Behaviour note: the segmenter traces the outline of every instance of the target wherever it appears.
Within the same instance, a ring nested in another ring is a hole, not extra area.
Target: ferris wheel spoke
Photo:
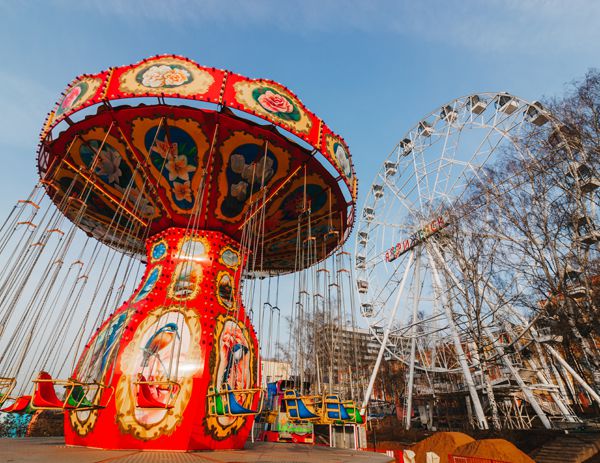
[[[410,266],[412,253],[408,255],[407,261],[400,262],[395,268],[394,271],[390,274],[388,278],[381,287],[380,291],[374,295],[373,300],[379,300],[384,290],[389,286],[393,284],[402,284],[403,278],[399,278],[400,272],[404,266]],[[393,295],[393,291],[390,291],[389,295],[388,295],[383,302],[387,302],[392,295]]]

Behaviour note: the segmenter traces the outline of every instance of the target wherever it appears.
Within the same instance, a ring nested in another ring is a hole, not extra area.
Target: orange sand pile
[[[504,462],[513,463],[536,463],[528,456],[511,443],[503,439],[483,439],[466,444],[461,446],[454,451],[452,455],[461,456],[467,456],[492,459]]]
[[[377,442],[377,448],[388,450],[401,450],[408,447],[406,444],[403,444],[399,442],[393,441],[381,441]]]
[[[454,453],[457,448],[474,442],[474,439],[464,433],[456,432],[438,432],[408,448],[415,452],[415,459],[416,463],[426,463],[426,452],[435,452],[440,458],[440,463],[448,463],[448,454]]]

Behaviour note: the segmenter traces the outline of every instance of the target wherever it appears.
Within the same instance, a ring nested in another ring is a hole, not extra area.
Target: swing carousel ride
[[[0,250],[6,262],[0,276],[0,398],[4,412],[25,413],[40,409],[64,410],[66,444],[118,449],[207,449],[242,448],[264,403],[260,375],[260,351],[252,317],[257,304],[256,281],[269,276],[302,271],[338,251],[352,227],[357,184],[347,144],[285,87],[269,80],[252,79],[227,71],[201,66],[188,59],[168,54],[73,80],[44,124],[38,155],[39,183],[26,200],[19,201],[1,229]]]

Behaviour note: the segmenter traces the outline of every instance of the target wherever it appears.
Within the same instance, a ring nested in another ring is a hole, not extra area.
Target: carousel
[[[229,71],[205,67],[181,56],[163,55],[98,73],[79,76],[69,85],[43,126],[38,155],[39,181],[28,198],[19,201],[0,230],[0,252],[6,264],[0,275],[0,398],[2,412],[26,414],[41,410],[64,411],[66,444],[111,449],[195,450],[243,448],[257,415],[263,413],[265,394],[261,386],[261,356],[255,319],[262,324],[265,304],[254,290],[264,278],[305,270],[337,253],[352,229],[357,184],[347,144],[285,87],[266,79],[251,79]]]

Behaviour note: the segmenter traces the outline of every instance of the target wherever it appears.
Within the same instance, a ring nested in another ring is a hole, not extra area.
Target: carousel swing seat
[[[323,417],[325,422],[330,423],[337,422],[341,422],[345,423],[353,421],[344,404],[337,395],[328,395],[324,397]]]
[[[68,389],[67,400],[67,408],[74,408],[78,410],[87,410],[104,409],[114,394],[114,387],[97,382],[82,382],[73,378],[70,379],[71,385]],[[108,394],[104,393],[108,390]]]
[[[173,408],[174,397],[178,394],[180,387],[179,383],[172,381],[148,381],[143,375],[139,375],[139,380],[134,383],[137,389],[136,398],[136,408],[159,409],[169,409]],[[168,392],[166,400],[161,400],[158,396],[161,391],[166,391]]]
[[[11,377],[0,377],[0,406],[2,406],[4,402],[10,398],[10,395],[16,385],[16,379]]]
[[[88,409],[96,408],[93,403],[86,398],[86,392],[83,386],[79,384],[74,384],[70,389],[68,396],[66,405],[70,408],[84,408]]]
[[[255,394],[260,393],[261,389],[256,388],[252,389],[245,389],[233,390],[227,383],[222,391],[218,391],[217,388],[210,386],[208,392],[209,410],[211,415],[224,416],[241,416],[256,415],[261,413],[262,405],[262,396],[259,404],[256,410],[251,409],[246,407],[239,402],[236,395],[240,395],[244,397],[244,403],[250,395],[253,403]]]
[[[53,379],[50,374],[42,370],[34,381],[35,386],[31,401],[31,406],[33,409],[44,410],[54,410],[67,408],[67,399],[62,400],[58,398],[54,387],[61,384],[67,388],[72,387],[72,383],[73,382]]]
[[[27,414],[32,412],[32,408],[30,405],[32,400],[32,396],[28,395],[24,395],[26,396],[21,396],[16,398],[12,404],[7,407],[0,409],[0,412],[7,413],[23,414]]]
[[[353,401],[346,401],[342,403],[350,417],[350,421],[355,424],[363,424],[364,422],[363,416],[360,414],[360,410]]]
[[[108,397],[103,403],[108,403],[108,402],[112,396],[113,388],[99,383],[82,383],[72,379],[70,386],[67,386],[67,393],[66,397],[65,408],[69,409],[84,410],[104,409],[106,406],[101,403],[103,392],[106,388],[112,390]],[[95,389],[94,397],[91,401],[88,397],[89,393]]]
[[[283,400],[286,406],[286,409],[288,416],[291,420],[312,421],[316,421],[320,419],[320,416],[308,407],[304,400],[314,400],[314,397],[310,396],[299,396],[295,390],[285,390]]]

